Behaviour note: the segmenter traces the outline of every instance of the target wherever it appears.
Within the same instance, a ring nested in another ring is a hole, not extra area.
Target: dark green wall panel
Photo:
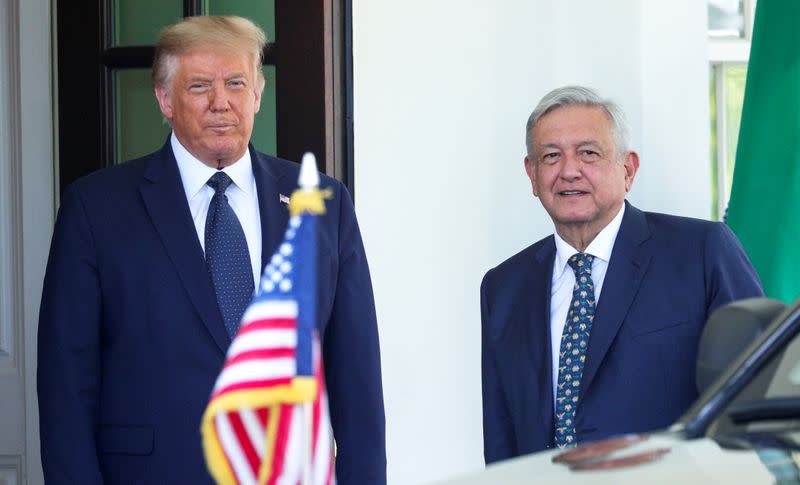
[[[116,144],[115,162],[120,163],[130,159],[139,157],[156,150],[162,146],[170,129],[169,125],[164,123],[151,83],[149,69],[116,70],[114,80],[116,128],[115,132]]]
[[[158,34],[163,27],[171,24],[183,18],[183,0],[114,0],[114,23],[115,31],[114,40],[115,46],[130,46],[153,45],[157,40]]]
[[[274,0],[204,0],[205,8],[205,12],[210,15],[236,15],[246,17],[254,21],[263,29],[267,36],[268,41],[275,42]]]

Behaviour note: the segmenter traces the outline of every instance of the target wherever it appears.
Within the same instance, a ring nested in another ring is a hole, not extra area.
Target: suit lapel
[[[647,245],[643,244],[651,236],[643,213],[625,201],[626,206],[625,213],[616,239],[593,322],[585,367],[581,387],[584,394],[590,386],[600,366],[619,330],[638,290],[652,255]]]
[[[280,167],[277,163],[272,163],[269,157],[259,154],[251,145],[250,149],[253,171],[257,189],[262,237],[261,272],[283,239],[284,232],[287,226],[288,216],[288,206],[281,199],[280,195],[290,196],[295,187],[296,180],[292,180]]]
[[[207,271],[204,257],[191,216],[179,172],[168,140],[163,148],[154,155],[147,168],[140,189],[145,207],[158,233],[192,303],[196,309],[203,323],[220,349],[224,354],[230,342],[222,317],[217,305],[212,283]]]
[[[539,403],[540,407],[537,413],[530,413],[534,416],[538,415],[543,422],[544,428],[552,430],[554,426],[553,413],[552,353],[551,348],[550,313],[551,299],[552,271],[556,250],[552,235],[535,254],[535,264],[529,274],[529,292],[522,301],[527,303],[526,313],[529,317],[529,337],[528,344],[529,348],[528,357],[534,359],[540,359],[533,362],[536,382],[542,383],[538,388],[538,396],[532,396],[535,400],[527,401]]]

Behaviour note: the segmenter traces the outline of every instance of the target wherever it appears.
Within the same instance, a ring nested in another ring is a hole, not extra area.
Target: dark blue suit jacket
[[[159,152],[89,175],[65,190],[57,219],[43,290],[38,341],[38,388],[42,460],[47,483],[82,484],[190,484],[213,483],[202,458],[200,420],[230,342],[217,303],[169,141]],[[367,263],[350,196],[340,182],[323,175],[321,185],[334,191],[320,224],[319,287],[319,321],[333,429],[338,447],[336,472],[340,484],[385,483],[384,414],[376,317]],[[295,189],[300,165],[257,153],[250,147],[258,194],[262,233],[262,268],[282,239],[288,216],[287,206],[279,201],[279,194],[289,195]]]
[[[707,317],[718,307],[731,301],[764,294],[757,274],[732,231],[720,223],[639,211],[628,202],[612,253],[594,319],[581,386],[581,399],[575,414],[578,443],[625,433],[649,431],[670,426],[696,398],[695,367],[698,340]],[[486,273],[481,286],[484,456],[489,463],[553,447],[554,430],[550,322],[551,282],[556,246],[552,235],[536,243]]]

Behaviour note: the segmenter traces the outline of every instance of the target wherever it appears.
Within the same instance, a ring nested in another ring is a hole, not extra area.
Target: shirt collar
[[[207,182],[218,170],[208,166],[192,155],[179,141],[173,131],[170,138],[171,146],[177,162],[187,199],[190,200],[205,186]],[[249,148],[241,158],[232,164],[221,169],[232,179],[233,183],[248,195],[253,194],[254,179]]]
[[[607,263],[609,262],[615,241],[620,228],[625,208],[625,203],[623,202],[622,206],[616,216],[607,224],[587,247],[585,252]],[[557,232],[554,235],[556,247],[556,252],[553,279],[559,279],[567,267],[567,262],[570,257],[579,251],[573,247],[559,236]]]

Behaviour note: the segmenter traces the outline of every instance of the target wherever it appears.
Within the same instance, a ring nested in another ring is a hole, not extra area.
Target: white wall
[[[622,104],[630,118],[634,143],[643,160],[630,200],[640,208],[703,217],[709,216],[710,194],[705,4],[696,0],[599,2],[590,0],[406,0],[372,0],[354,3],[355,175],[356,205],[373,274],[381,335],[390,483],[414,485],[482,468],[479,283],[486,270],[552,231],[552,223],[532,195],[523,170],[525,120],[541,96],[554,87],[574,83],[590,85]]]

